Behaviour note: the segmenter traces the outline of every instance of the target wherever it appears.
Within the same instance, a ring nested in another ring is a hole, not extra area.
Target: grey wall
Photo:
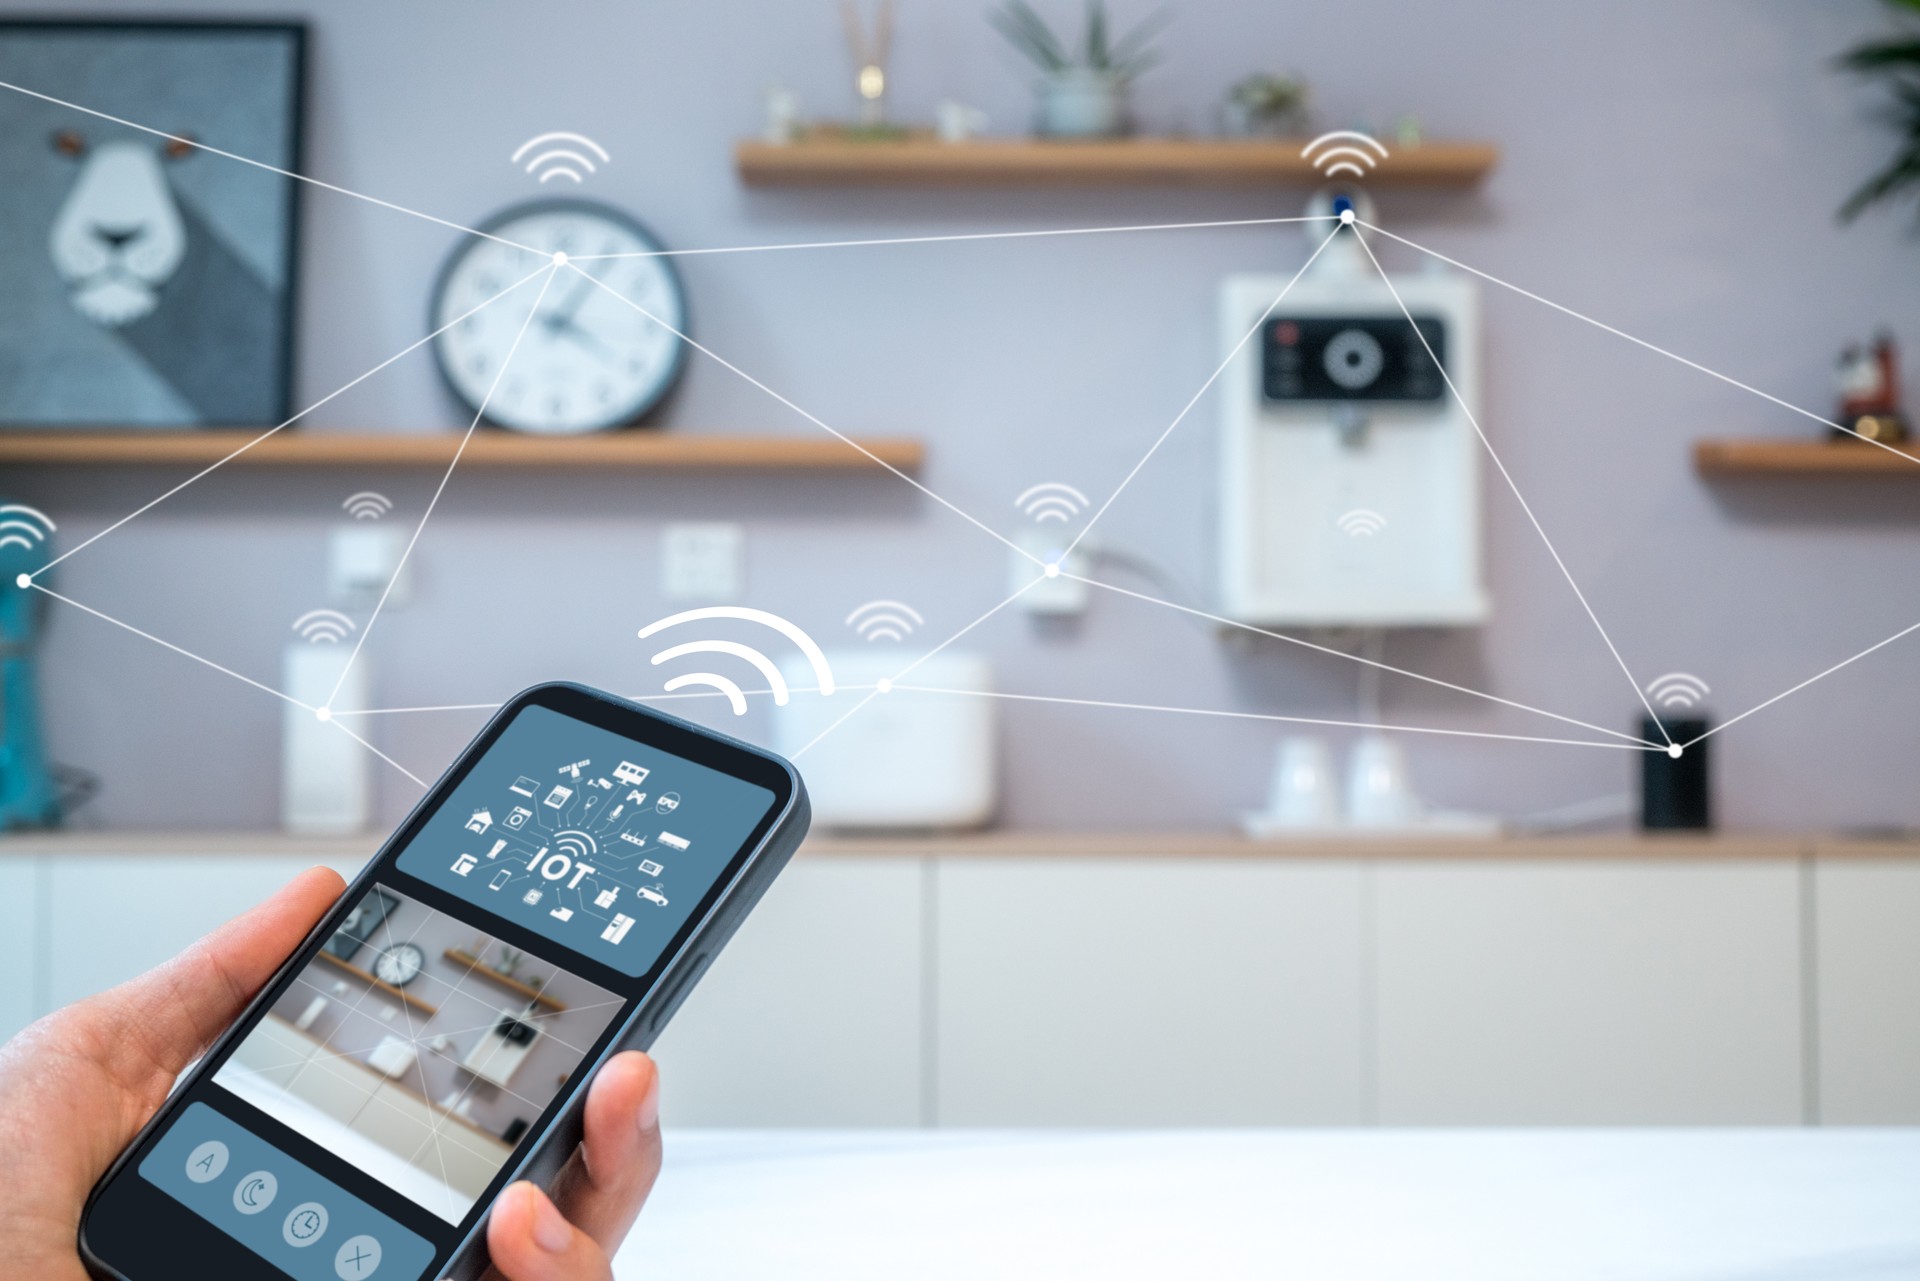
[[[1832,210],[1889,149],[1866,93],[1829,69],[1833,54],[1885,20],[1876,4],[1771,2],[1258,4],[1180,3],[1168,62],[1140,87],[1150,122],[1203,127],[1222,85],[1258,67],[1298,67],[1316,83],[1323,122],[1419,112],[1432,134],[1497,139],[1502,166],[1478,194],[1381,198],[1389,226],[1823,412],[1836,347],[1884,322],[1920,343],[1920,249],[1900,214],[1837,229]],[[537,130],[585,128],[615,155],[590,193],[632,207],[673,246],[1288,214],[1299,192],[751,193],[732,174],[729,142],[757,129],[761,88],[786,82],[817,112],[845,106],[836,6],[787,0],[557,3],[329,0],[315,19],[309,169],[328,180],[463,221],[534,194],[506,154]],[[697,330],[714,347],[844,431],[918,433],[931,444],[926,483],[1005,529],[1017,490],[1042,479],[1108,492],[1213,367],[1216,284],[1232,271],[1292,268],[1306,252],[1296,231],[1260,229],[686,260]],[[1488,430],[1627,659],[1643,679],[1677,667],[1708,677],[1722,715],[1746,708],[1913,622],[1920,532],[1912,484],[1707,487],[1690,472],[1688,443],[1704,433],[1805,433],[1803,419],[1514,297],[1488,298]],[[558,674],[635,690],[652,685],[633,628],[657,614],[657,531],[670,518],[742,519],[749,526],[750,599],[830,636],[850,606],[882,594],[915,602],[943,636],[1005,593],[1004,551],[884,474],[813,481],[474,474],[457,474],[417,553],[417,600],[383,618],[366,652],[383,703],[481,702]],[[310,476],[232,471],[202,483],[61,567],[61,590],[239,670],[273,682],[290,619],[321,601],[322,542],[342,495],[370,484],[418,514],[436,477],[424,473]],[[45,675],[57,753],[107,776],[99,817],[116,826],[268,826],[276,820],[278,707],[271,698],[68,609],[53,616]],[[1009,707],[1007,818],[1024,826],[1218,825],[1259,798],[1276,734],[1272,726],[1088,709]],[[1916,819],[1911,640],[1785,701],[1717,740],[1724,818],[1750,828]],[[1352,666],[1299,652],[1239,651],[1170,612],[1102,598],[1082,625],[1050,631],[1004,616],[977,632],[1011,690],[1310,715],[1352,714]],[[1489,482],[1494,623],[1478,633],[1394,639],[1389,660],[1588,720],[1627,727],[1638,704],[1518,509]],[[419,336],[429,281],[455,238],[443,229],[326,193],[308,194],[301,395],[321,396]],[[1630,753],[1420,738],[1409,743],[1417,782],[1438,803],[1519,813],[1627,789]],[[1202,590],[1210,580],[1214,404],[1206,404],[1168,444],[1102,524],[1103,536]],[[1027,83],[969,4],[906,2],[894,77],[900,114],[924,118],[947,95],[978,102],[1006,129],[1025,123]],[[457,422],[427,360],[414,358],[325,407],[315,426],[435,431]],[[680,431],[813,431],[727,371],[697,360],[667,421]],[[141,472],[7,478],[79,537],[171,483]],[[1385,713],[1397,722],[1550,734],[1553,723],[1401,681],[1388,681]],[[478,723],[475,714],[383,717],[375,741],[418,772],[434,773]],[[416,793],[398,774],[382,773],[383,809],[396,814]],[[247,0],[234,11],[300,13],[299,6]]]

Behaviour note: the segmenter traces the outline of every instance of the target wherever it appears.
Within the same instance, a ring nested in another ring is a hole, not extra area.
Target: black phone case
[[[770,752],[700,726],[578,684],[555,682],[528,689],[507,702],[475,737],[478,742],[543,689],[565,689],[670,722],[681,729],[778,766],[792,783],[789,801],[732,876],[710,896],[708,905],[604,1052],[573,1075],[562,1106],[546,1129],[506,1171],[510,1181],[527,1180],[549,1191],[581,1142],[587,1088],[602,1063],[623,1050],[650,1048],[671,1017],[804,840],[812,815],[803,780],[791,763]],[[352,901],[401,852],[394,839],[438,800],[471,751],[471,746],[455,760],[402,821],[346,889],[341,898],[207,1052],[202,1064],[225,1051],[239,1028],[248,1024],[261,1002],[317,940],[338,928],[341,905]],[[196,1065],[96,1184],[82,1213],[78,1249],[90,1274],[105,1281],[137,1281],[100,1261],[88,1244],[85,1229],[100,1190],[121,1175],[129,1160],[156,1128],[171,1119],[180,1085],[203,1070]],[[478,1281],[490,1265],[485,1240],[487,1217],[483,1215],[440,1270],[441,1281]]]

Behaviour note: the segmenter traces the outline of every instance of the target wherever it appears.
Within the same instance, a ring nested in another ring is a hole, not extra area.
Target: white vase
[[[1041,84],[1037,128],[1042,136],[1060,138],[1100,138],[1121,136],[1128,130],[1126,81],[1111,73],[1082,67],[1072,67],[1053,73]]]

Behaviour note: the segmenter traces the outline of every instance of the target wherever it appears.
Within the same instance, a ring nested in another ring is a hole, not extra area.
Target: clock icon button
[[[306,1202],[295,1207],[288,1215],[283,1224],[283,1237],[288,1244],[296,1248],[303,1248],[317,1241],[324,1233],[329,1221],[329,1216],[325,1207],[317,1202]]]

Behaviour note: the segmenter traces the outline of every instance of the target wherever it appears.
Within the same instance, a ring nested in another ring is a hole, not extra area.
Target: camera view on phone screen
[[[524,706],[353,899],[315,951],[273,988],[234,1041],[184,1087],[170,1120],[137,1152],[129,1172],[106,1186],[88,1223],[161,1229],[187,1208],[206,1252],[193,1267],[124,1267],[117,1241],[89,1238],[102,1260],[132,1276],[288,1276],[325,1281],[420,1277],[478,1216],[531,1136],[539,1134],[578,1073],[602,1055],[670,945],[702,908],[779,799],[771,789],[543,706]]]

